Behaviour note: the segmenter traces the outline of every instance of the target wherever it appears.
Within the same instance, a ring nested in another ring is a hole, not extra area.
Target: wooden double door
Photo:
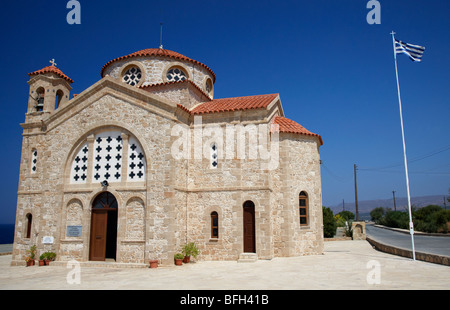
[[[116,259],[117,242],[117,202],[114,196],[108,192],[103,192],[94,200],[92,208],[91,228],[89,260],[94,261],[104,261],[107,259]]]

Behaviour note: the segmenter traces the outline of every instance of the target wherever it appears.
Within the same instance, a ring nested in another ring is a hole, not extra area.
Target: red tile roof
[[[279,132],[290,133],[298,134],[303,135],[314,136],[319,138],[321,145],[323,145],[323,141],[320,135],[311,132],[306,129],[302,126],[296,122],[287,118],[279,116],[276,116],[273,121],[273,124],[278,124],[279,126]]]
[[[266,108],[274,99],[278,97],[278,94],[270,94],[268,95],[262,95],[230,98],[216,99],[206,102],[200,104],[193,108],[191,111],[192,114],[200,114],[233,111],[252,109]]]
[[[63,73],[60,69],[55,66],[51,66],[48,66],[36,71],[32,72],[28,74],[29,76],[48,73],[53,73],[65,79],[70,83],[73,83],[73,80],[71,79]]]
[[[134,57],[147,56],[159,56],[173,58],[175,59],[188,61],[202,66],[208,70],[212,74],[214,82],[215,82],[216,77],[214,73],[210,68],[203,64],[195,60],[189,58],[183,55],[173,51],[159,48],[148,48],[150,49],[145,49],[114,59],[110,61],[104,65],[101,71],[101,75],[103,78],[103,73],[106,67],[112,63],[120,60]]]
[[[185,80],[173,81],[168,82],[164,82],[156,84],[141,86],[138,88],[143,89],[149,91],[151,91],[151,89],[159,86],[163,86],[179,84],[189,84],[193,86],[204,96],[209,99],[210,99],[210,96],[205,93],[201,88],[192,81],[188,79]]]

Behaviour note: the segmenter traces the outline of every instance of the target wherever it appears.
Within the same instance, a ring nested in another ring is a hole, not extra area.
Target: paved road
[[[412,250],[412,243],[410,233],[404,233],[391,230],[389,229],[381,228],[368,224],[370,225],[366,225],[366,234],[375,240],[388,245],[405,249]],[[416,252],[420,252],[448,256],[450,257],[450,237],[440,236],[433,236],[414,234],[414,243]]]

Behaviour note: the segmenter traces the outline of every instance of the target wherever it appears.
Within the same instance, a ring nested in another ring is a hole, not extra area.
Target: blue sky
[[[0,11],[1,42],[0,59],[3,72],[0,85],[3,111],[0,124],[4,139],[1,155],[2,174],[0,190],[0,223],[14,223],[22,137],[20,124],[24,121],[27,104],[29,73],[47,66],[52,57],[63,72],[74,80],[72,94],[81,92],[100,79],[100,69],[109,60],[146,48],[159,47],[161,18],[164,24],[163,41],[164,48],[175,51],[206,64],[216,73],[215,98],[279,93],[286,116],[300,123],[309,130],[322,136],[325,144],[321,147],[323,204],[327,206],[354,201],[353,164],[358,166],[358,200],[391,198],[394,189],[397,197],[406,197],[406,191],[400,123],[395,76],[391,31],[395,30],[397,39],[426,47],[422,63],[412,63],[405,54],[397,56],[404,117],[407,152],[409,161],[411,196],[448,195],[450,186],[450,141],[449,137],[450,87],[449,1],[381,0],[381,25],[369,25],[365,19],[369,11],[366,0],[254,1],[91,1],[81,0],[81,25],[69,25],[66,21],[67,1],[27,1],[4,1]]]

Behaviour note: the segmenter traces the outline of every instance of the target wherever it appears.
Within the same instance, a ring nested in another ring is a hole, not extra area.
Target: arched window
[[[303,226],[307,226],[308,224],[308,197],[306,192],[302,191],[301,191],[299,195],[299,215],[300,225]]]
[[[210,149],[210,168],[212,169],[216,169],[218,165],[218,148],[216,143],[212,143]]]
[[[58,90],[56,93],[55,102],[55,110],[60,106],[62,98],[64,97],[64,94],[62,90]]]
[[[37,112],[43,111],[44,107],[44,102],[45,90],[43,87],[39,87],[36,92],[37,96],[36,101],[37,99],[36,105],[35,107]]]
[[[176,67],[169,69],[166,76],[168,81],[170,82],[174,82],[183,81],[187,79],[187,76],[185,72],[181,69],[177,67]]]
[[[219,232],[218,217],[218,213],[215,211],[213,211],[210,216],[211,218],[211,238],[218,238],[219,236]]]
[[[26,238],[30,238],[31,236],[32,220],[32,214],[28,213],[26,216],[27,222],[26,234]]]
[[[141,182],[145,181],[146,162],[144,153],[141,145],[135,137],[127,134],[123,137],[121,131],[112,130],[97,133],[94,137],[92,144],[87,141],[81,144],[72,161],[70,179],[70,184],[77,184],[96,183],[106,181],[109,183],[126,181],[127,182]],[[92,167],[90,171],[91,177],[88,179],[89,172],[87,167]],[[122,140],[126,138],[126,143]],[[91,157],[92,164],[89,163]],[[127,151],[123,150],[127,147]]]

